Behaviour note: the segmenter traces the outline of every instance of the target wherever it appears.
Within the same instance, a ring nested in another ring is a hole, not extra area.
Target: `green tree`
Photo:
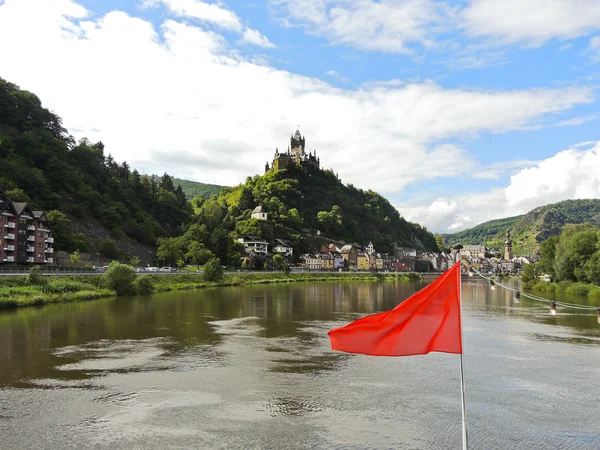
[[[438,249],[440,252],[444,251],[445,247],[445,245],[443,237],[439,234],[436,234],[434,235]]]
[[[136,267],[139,266],[140,262],[140,258],[136,256],[135,256],[130,260],[130,264],[132,267]]]
[[[164,263],[172,265],[183,256],[183,252],[180,238],[162,238],[164,239],[159,239],[158,244],[159,244],[156,253],[157,258]]]
[[[101,279],[103,286],[113,290],[119,295],[132,294],[134,291],[133,284],[136,278],[135,269],[128,265],[113,261],[109,266],[106,272],[104,272]]]
[[[80,253],[79,251],[75,251],[69,256],[71,264],[75,266],[79,263],[80,259]]]
[[[555,263],[556,247],[558,243],[559,236],[552,236],[545,241],[541,243],[540,250],[540,255],[539,268],[542,273],[549,274],[554,278],[555,274],[554,263]]]
[[[199,269],[201,265],[205,264],[209,259],[214,258],[214,254],[209,250],[205,248],[204,244],[194,241],[189,245],[187,253],[185,255],[186,260],[192,265],[196,265]]]
[[[203,269],[203,277],[205,281],[210,282],[217,282],[221,280],[223,276],[223,270],[221,262],[218,258],[211,258],[205,265]]]
[[[534,281],[535,281],[535,276],[539,274],[539,271],[535,269],[537,269],[536,264],[524,264],[521,273],[521,281],[524,283],[528,283]]]
[[[137,294],[149,294],[153,292],[155,288],[153,280],[150,275],[143,275],[136,278],[133,283],[133,286]]]
[[[41,271],[40,266],[33,266],[30,270],[28,275],[27,276],[26,280],[27,284],[34,285],[40,285],[47,284],[47,280],[41,273]]]
[[[563,280],[584,282],[588,281],[586,272],[584,267],[586,263],[595,252],[598,239],[597,230],[593,228],[587,223],[582,225],[566,225],[563,229],[556,247],[555,260],[555,267],[556,275],[559,281]]]
[[[98,245],[98,252],[107,258],[112,259],[119,259],[121,255],[121,252],[114,240],[106,239],[101,241]]]
[[[284,266],[286,262],[284,258],[279,254],[275,254],[273,257],[273,267],[278,271],[282,271],[284,270]]]

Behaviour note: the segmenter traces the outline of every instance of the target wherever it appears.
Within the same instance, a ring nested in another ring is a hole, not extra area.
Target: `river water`
[[[235,449],[453,449],[461,446],[461,417],[458,355],[441,354],[396,358],[353,355],[330,351],[327,331],[369,313],[390,309],[421,287],[418,283],[370,282],[338,282],[211,289],[0,311],[0,449],[178,449],[182,448]],[[523,300],[515,306],[510,293],[467,282],[463,285],[465,365],[470,445],[474,449],[600,449],[600,327],[595,314],[560,311],[550,316],[547,306]]]

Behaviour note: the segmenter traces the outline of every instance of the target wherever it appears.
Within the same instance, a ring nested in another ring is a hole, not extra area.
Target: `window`
[[[44,233],[42,231],[38,230],[38,237],[43,237]]]
[[[43,243],[42,242],[38,242],[38,248],[43,248]]]
[[[38,253],[37,257],[40,258],[42,258],[44,256],[40,253]]]
[[[28,219],[20,218],[19,219],[19,224],[24,225],[26,225],[28,221],[26,220]]]

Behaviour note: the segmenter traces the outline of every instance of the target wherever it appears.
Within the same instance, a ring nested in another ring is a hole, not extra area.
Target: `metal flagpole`
[[[461,346],[460,361],[461,394],[462,418],[462,446],[463,450],[468,450],[467,420],[466,413],[465,383],[464,374],[464,363],[463,365],[464,357],[463,334],[462,311],[462,274],[460,269],[459,272],[459,285],[460,319]],[[462,262],[459,260],[459,265],[460,263],[462,268]]]

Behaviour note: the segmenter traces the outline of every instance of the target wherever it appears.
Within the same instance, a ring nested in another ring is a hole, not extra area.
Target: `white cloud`
[[[199,0],[148,0],[143,4],[147,7],[154,7],[161,3],[172,13],[178,16],[195,18],[202,21],[212,23],[224,28],[239,32],[242,32],[242,25],[238,16],[232,11],[218,4],[207,3]]]
[[[270,4],[274,5],[289,25],[300,25],[312,34],[325,37],[335,44],[345,44],[364,50],[373,50],[394,53],[409,53],[411,45],[416,43],[428,47],[432,45],[436,28],[445,23],[450,10],[445,4],[431,0],[414,0],[410,1],[400,0],[361,0],[355,1],[341,0],[272,0]]]
[[[247,28],[243,34],[241,42],[266,48],[275,48],[275,45],[271,42],[270,42],[268,38],[256,30]]]
[[[117,11],[89,20],[71,20],[68,16],[85,17],[84,10],[73,1],[7,0],[0,7],[0,42],[12,42],[0,47],[0,71],[2,77],[38,94],[46,105],[59,114],[77,137],[87,136],[92,141],[102,140],[117,159],[159,174],[166,170],[174,175],[221,184],[233,184],[263,170],[264,162],[272,158],[275,147],[286,148],[296,124],[300,124],[310,150],[316,148],[324,167],[337,170],[344,182],[389,193],[398,192],[414,181],[456,176],[472,177],[478,167],[466,150],[452,144],[438,145],[454,138],[475,136],[483,132],[500,133],[540,123],[547,114],[563,111],[594,100],[594,91],[583,87],[502,91],[483,91],[444,88],[432,82],[377,83],[352,90],[342,90],[315,79],[247,61],[231,50],[223,35],[169,19],[157,28],[147,21]],[[73,61],[78,70],[71,64],[59,64],[55,61]],[[30,14],[33,9],[45,14]],[[52,67],[41,72],[40,67]]]
[[[537,207],[569,199],[600,198],[600,140],[599,142],[578,144],[538,163],[534,166],[520,170],[510,178],[510,184],[503,188],[495,188],[486,192],[469,194],[437,199],[428,206],[412,205],[398,205],[400,212],[408,219],[425,225],[431,230],[442,232],[453,231],[471,227],[489,220],[523,214]]]
[[[597,119],[598,115],[590,115],[586,116],[580,116],[569,119],[559,122],[555,125],[556,127],[571,126],[577,126]]]
[[[565,39],[571,39],[586,35],[600,28],[600,3],[596,0],[471,0],[469,5],[460,13],[460,26],[466,30],[468,34],[474,37],[486,37],[494,40],[496,44],[504,45],[518,43],[536,46],[554,38]]]
[[[326,76],[327,75],[340,81],[344,83],[346,83],[350,81],[350,80],[337,72],[338,71],[332,70],[330,70],[326,72]]]
[[[600,61],[600,36],[596,36],[590,39],[588,48],[586,53],[590,56],[591,60],[596,63]]]
[[[503,63],[506,58],[504,54],[494,53],[482,53],[483,48],[512,45],[539,46],[552,39],[568,40],[588,35],[600,29],[600,2],[596,0],[469,0],[461,2],[421,0],[269,0],[285,25],[303,27],[308,33],[325,38],[334,45],[346,45],[362,50],[395,53],[414,53],[418,47],[443,51],[455,67],[480,68]],[[478,53],[468,49],[474,45],[481,47]]]

